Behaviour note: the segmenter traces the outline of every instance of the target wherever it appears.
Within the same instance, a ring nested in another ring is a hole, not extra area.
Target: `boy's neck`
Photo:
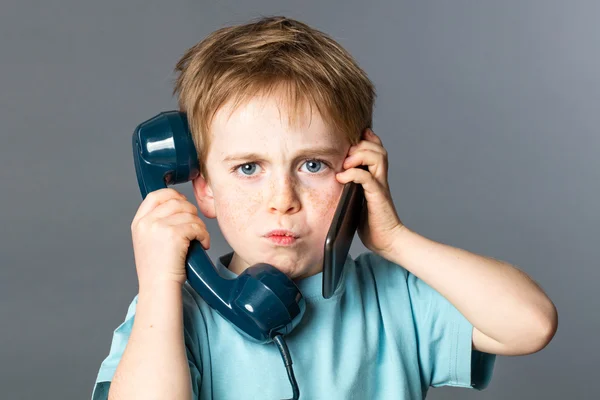
[[[250,266],[234,252],[233,253],[230,263],[225,267],[237,275],[239,275]],[[293,281],[298,281],[304,279],[322,272],[323,259],[321,259],[318,263],[304,271],[304,273],[297,277],[293,277]]]

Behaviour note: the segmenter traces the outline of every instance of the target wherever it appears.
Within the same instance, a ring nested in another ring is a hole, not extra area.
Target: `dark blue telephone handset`
[[[298,324],[306,310],[305,300],[295,283],[281,271],[268,264],[262,263],[249,267],[233,280],[221,276],[199,242],[195,240],[190,243],[186,264],[187,279],[192,288],[214,309],[237,328],[242,333],[254,341],[265,343],[272,341],[276,336],[289,334]],[[176,111],[169,111],[161,113],[137,126],[133,135],[133,155],[139,187],[143,198],[150,192],[172,185],[190,181],[199,175],[199,166],[197,154],[188,126],[186,114]],[[325,245],[323,297],[330,297],[338,286],[342,270],[358,221],[358,217],[364,201],[362,186],[351,183],[345,187],[328,234]]]

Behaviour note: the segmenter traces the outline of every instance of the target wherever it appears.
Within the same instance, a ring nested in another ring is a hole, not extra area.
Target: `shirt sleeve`
[[[108,355],[101,364],[92,393],[92,400],[96,400],[107,399],[111,381],[123,354],[131,333],[135,316],[138,296],[135,296],[129,307],[124,321],[114,330],[110,350]],[[190,370],[192,386],[194,398],[198,398],[199,394],[201,379],[201,366],[198,366],[201,359],[198,354],[199,350],[198,342],[194,327],[194,313],[185,311],[196,304],[185,289],[183,291],[184,327],[184,332],[188,365]]]
[[[485,353],[472,349],[472,342],[473,326],[449,301],[419,278],[408,272],[407,281],[418,340],[419,363],[422,377],[425,383],[432,387],[449,386],[471,388],[482,390],[487,387],[492,377],[495,360],[495,355]]]

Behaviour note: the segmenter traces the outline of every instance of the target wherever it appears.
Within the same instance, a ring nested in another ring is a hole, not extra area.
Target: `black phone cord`
[[[292,365],[293,363],[286,343],[282,335],[278,333],[273,339],[279,350],[283,359],[292,388],[293,392],[293,399],[285,399],[288,400],[297,400],[299,397],[299,390],[298,385],[295,378]]]

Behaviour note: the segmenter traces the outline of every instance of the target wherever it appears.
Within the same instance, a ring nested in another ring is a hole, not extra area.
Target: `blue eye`
[[[320,160],[312,159],[314,160],[307,160],[305,164],[303,165],[306,165],[309,172],[315,173],[319,172],[322,168],[320,167],[324,167],[324,163]]]
[[[241,165],[236,169],[242,170],[243,175],[250,176],[255,172],[257,165],[254,163],[249,163]]]

